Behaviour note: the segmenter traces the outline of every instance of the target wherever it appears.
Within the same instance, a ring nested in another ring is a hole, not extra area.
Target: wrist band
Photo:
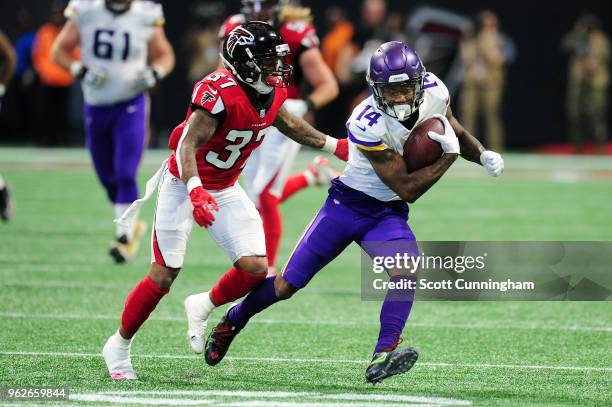
[[[336,150],[337,146],[338,140],[328,135],[327,134],[324,146],[320,149],[322,150],[331,153],[329,154],[334,154]]]
[[[200,176],[193,176],[187,181],[186,185],[189,193],[191,193],[192,190],[198,187],[202,187],[203,186],[200,178],[198,177]]]

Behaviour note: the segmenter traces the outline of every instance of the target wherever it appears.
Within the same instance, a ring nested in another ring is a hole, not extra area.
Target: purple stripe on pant
[[[145,94],[141,94],[134,99],[107,106],[96,106],[85,104],[85,128],[88,148],[92,157],[94,167],[100,181],[106,190],[109,200],[113,203],[125,204],[130,203],[138,198],[138,190],[136,177],[138,168],[144,148],[145,138],[147,130],[148,108]]]

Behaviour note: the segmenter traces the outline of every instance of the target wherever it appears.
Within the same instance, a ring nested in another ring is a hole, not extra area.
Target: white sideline
[[[574,331],[607,332],[612,332],[612,327],[608,326],[556,326],[542,325],[534,323],[512,324],[477,324],[455,323],[415,322],[410,322],[408,327],[415,327],[445,329],[512,329],[535,330]],[[104,315],[94,314],[88,315],[69,313],[31,313],[9,312],[0,312],[0,318],[69,319],[92,320],[119,320],[119,315]],[[320,325],[356,326],[373,325],[378,325],[379,321],[373,320],[304,320],[264,319],[258,318],[249,323],[254,324]],[[159,316],[152,315],[151,320],[164,321],[174,321],[185,322],[185,317]]]
[[[475,364],[432,362],[419,362],[416,366],[430,367],[435,368],[486,368],[519,369],[554,370],[581,371],[593,371],[612,372],[612,367],[567,366],[543,365],[524,365],[502,364]],[[366,365],[368,360],[330,359],[306,358],[287,358],[265,357],[235,357],[227,356],[225,360],[245,361],[283,363],[320,363],[343,364],[359,364]],[[0,355],[17,356],[43,356],[66,357],[101,358],[101,354],[95,353],[63,352],[49,352],[1,351]],[[164,359],[168,360],[179,359],[201,359],[201,356],[191,355],[168,355],[134,354],[133,358]]]

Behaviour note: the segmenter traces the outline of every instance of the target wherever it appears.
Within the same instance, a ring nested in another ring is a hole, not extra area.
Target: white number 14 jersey
[[[134,84],[139,75],[147,68],[148,44],[155,27],[163,25],[164,19],[161,5],[152,1],[140,0],[133,1],[129,10],[121,14],[114,14],[106,8],[104,0],[71,0],[65,11],[65,16],[73,21],[78,26],[80,34],[80,48],[81,60],[86,67],[104,70],[107,77],[105,85],[98,89],[82,84],[85,102],[92,105],[109,105],[128,100],[138,95],[141,90],[135,89]]]
[[[370,162],[360,150],[368,150],[381,151],[387,149],[392,149],[402,156],[404,144],[411,132],[396,119],[386,114],[377,107],[373,96],[370,96],[360,103],[353,111],[346,124],[349,141],[349,159],[340,179],[344,184],[382,201],[400,200],[397,194],[384,184],[376,174]],[[419,116],[413,128],[423,121],[430,118],[435,114],[445,114],[450,101],[449,93],[443,82],[432,73],[427,72],[424,77],[424,99],[418,110]]]

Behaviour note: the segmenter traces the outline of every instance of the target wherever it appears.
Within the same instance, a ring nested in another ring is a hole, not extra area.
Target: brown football
[[[411,132],[404,145],[403,157],[406,163],[407,169],[409,173],[432,164],[442,156],[443,151],[439,143],[433,140],[428,137],[428,132],[432,131],[440,134],[444,134],[444,127],[442,121],[436,118],[430,118],[417,125]]]

